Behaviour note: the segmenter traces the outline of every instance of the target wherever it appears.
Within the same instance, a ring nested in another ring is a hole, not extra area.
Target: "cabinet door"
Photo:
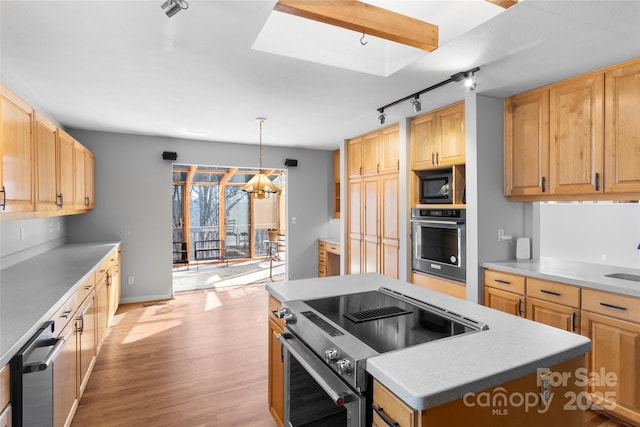
[[[95,206],[95,159],[93,153],[86,148],[84,152],[85,158],[85,170],[84,174],[85,178],[85,188],[84,207],[88,209],[93,209]]]
[[[78,352],[79,358],[78,367],[79,371],[78,376],[79,381],[78,385],[79,389],[78,394],[78,398],[80,398],[86,387],[89,377],[91,371],[95,362],[96,354],[96,310],[93,291],[87,297],[78,310]]]
[[[437,125],[437,118],[435,113],[430,113],[414,118],[411,122],[411,145],[412,169],[420,169],[432,167],[436,165],[435,159],[437,148],[439,145],[439,137]]]
[[[58,179],[57,144],[57,127],[43,116],[35,114],[34,124],[37,166],[36,169],[37,174],[36,183],[36,209],[39,211],[54,211],[58,209],[57,187]]]
[[[640,425],[640,325],[589,312],[582,311],[582,334],[592,339],[592,351],[587,354],[587,372],[598,374],[587,387],[592,396],[593,401],[607,410],[631,422],[635,425]]]
[[[464,103],[458,103],[438,111],[438,122],[440,136],[439,139],[439,146],[436,155],[436,162],[438,166],[461,164],[465,164],[465,152]]]
[[[362,218],[362,180],[350,180],[348,189],[349,197],[348,213],[349,217],[348,229],[349,233],[349,243],[347,252],[349,271],[350,274],[357,274],[362,272],[362,245],[363,241]]]
[[[3,91],[0,95],[0,188],[0,211],[11,212],[30,212],[35,210],[35,190],[34,186],[35,174],[35,153],[32,135],[33,111],[30,106],[4,88],[0,87]]]
[[[399,224],[398,207],[399,199],[398,195],[399,189],[399,181],[398,174],[392,175],[385,175],[381,177],[381,195],[380,199],[381,223],[381,273],[390,277],[399,278]]]
[[[269,378],[268,387],[268,400],[269,410],[274,420],[279,427],[282,427],[284,423],[284,368],[281,343],[276,337],[284,331],[282,324],[282,320],[277,318],[274,313],[280,306],[280,302],[270,296],[269,299],[269,325],[268,332],[269,336],[268,341],[269,359],[268,364],[269,368],[268,373]]]
[[[638,117],[640,109],[640,61],[636,61],[630,64],[616,69],[605,74],[605,177],[604,182],[605,192],[640,192],[640,121]]]
[[[541,300],[534,298],[527,297],[526,302],[526,318],[531,320],[551,326],[571,332],[579,333],[580,324],[579,313],[577,309],[570,307]]]
[[[484,289],[484,305],[507,313],[522,317],[525,317],[525,311],[524,296],[517,294],[485,286]]]
[[[99,352],[105,337],[109,321],[109,310],[108,287],[107,285],[110,280],[109,272],[106,272],[96,284],[95,298],[96,314],[96,336],[97,348],[96,352]]]
[[[56,359],[53,366],[54,372],[53,376],[54,380],[54,427],[62,427],[69,425],[78,402],[77,394],[78,386],[76,382],[77,378],[77,355],[76,326],[75,322],[69,322],[59,336],[65,338],[65,344],[61,352]]]
[[[74,196],[74,205],[75,209],[86,209],[85,203],[86,187],[85,178],[85,153],[86,149],[79,143],[76,141],[74,144],[74,183],[75,187]]]
[[[394,125],[380,131],[379,142],[379,174],[396,173],[399,171],[399,126]]]
[[[110,280],[108,283],[108,324],[111,324],[111,322],[119,305],[121,290],[121,279],[120,266],[121,258],[122,257],[118,256],[113,266],[109,269],[108,276]]]
[[[362,168],[362,160],[363,140],[362,136],[348,141],[348,152],[347,150],[348,157],[347,161],[348,165],[348,174],[349,178],[356,178],[362,176],[363,171]]]
[[[504,191],[506,196],[539,195],[548,191],[547,187],[549,175],[549,90],[544,90],[517,95],[505,100],[504,115],[505,124],[504,147]]]
[[[370,176],[378,174],[380,170],[379,157],[379,153],[380,137],[378,131],[364,136],[363,139],[363,158],[362,163],[363,175]]]
[[[333,217],[339,220],[340,216],[341,205],[340,186],[340,150],[335,150],[333,153],[333,169],[334,175],[333,198]]]
[[[364,222],[364,257],[363,261],[364,273],[371,272],[379,272],[379,252],[380,238],[379,234],[380,226],[379,216],[380,212],[380,200],[379,181],[378,177],[364,179],[364,216],[363,214]]]
[[[603,107],[604,75],[594,74],[551,87],[550,93],[550,192],[554,194],[590,194],[603,191],[602,181],[603,175]]]
[[[59,179],[58,190],[62,197],[62,208],[68,210],[73,209],[75,202],[75,174],[74,170],[75,164],[74,158],[75,152],[75,142],[73,138],[61,130],[58,130],[58,155]]]

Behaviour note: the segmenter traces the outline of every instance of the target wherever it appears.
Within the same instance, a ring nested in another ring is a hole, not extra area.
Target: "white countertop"
[[[339,237],[322,237],[317,239],[320,241],[322,241],[331,244],[340,245],[340,241]]]
[[[489,330],[427,343],[373,357],[367,360],[366,369],[374,377],[410,406],[419,410],[431,408],[463,397],[467,392],[477,392],[535,372],[537,368],[548,367],[581,355],[590,350],[590,340],[585,337],[514,316],[473,303],[374,273],[279,282],[267,284],[267,290],[280,301],[318,298],[373,290],[384,286],[412,297],[447,309],[488,325]]]
[[[0,367],[4,366],[20,349],[37,330],[46,321],[72,296],[91,271],[104,260],[109,253],[119,243],[88,243],[84,244],[67,244],[6,268],[0,271]]]
[[[545,280],[555,281],[583,287],[640,297],[640,282],[606,277],[605,275],[613,273],[625,273],[640,276],[640,269],[636,269],[573,261],[544,257],[532,260],[518,260],[489,262],[483,263],[482,267],[505,272],[533,277]]]

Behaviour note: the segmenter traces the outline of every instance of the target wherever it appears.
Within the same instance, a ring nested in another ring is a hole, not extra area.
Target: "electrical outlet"
[[[498,229],[497,232],[497,240],[498,242],[502,242],[504,234],[504,229]]]
[[[128,276],[127,281],[128,285],[134,285],[135,283],[135,277],[133,276]]]
[[[25,231],[24,227],[20,227],[20,231],[19,229],[20,235],[20,239],[22,242],[25,238]]]
[[[550,379],[551,379],[552,372],[547,370],[540,370],[539,373],[538,383],[540,388],[541,405],[547,407],[552,395],[551,390],[551,383]]]
[[[50,233],[53,233],[54,229],[54,224],[52,220],[49,224],[49,229]]]

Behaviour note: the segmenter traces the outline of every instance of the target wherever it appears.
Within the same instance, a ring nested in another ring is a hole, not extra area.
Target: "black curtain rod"
[[[475,67],[475,68],[462,72],[457,73],[453,75],[448,79],[433,85],[427,88],[398,100],[388,104],[382,107],[378,108],[377,112],[383,113],[386,109],[390,107],[419,96],[425,93],[438,88],[452,82],[456,81],[460,81],[467,77],[472,75],[480,69],[479,67]]]

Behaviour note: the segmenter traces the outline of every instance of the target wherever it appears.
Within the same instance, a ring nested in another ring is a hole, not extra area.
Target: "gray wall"
[[[89,213],[68,218],[68,240],[73,242],[96,241],[123,241],[123,303],[168,297],[172,295],[172,257],[171,208],[172,162],[161,160],[162,151],[177,151],[179,163],[223,166],[258,167],[258,147],[254,145],[199,141],[76,130],[69,130],[71,134],[95,154],[96,208]],[[268,168],[284,168],[284,158],[298,159],[298,166],[287,171],[287,269],[290,280],[317,276],[317,237],[328,235],[328,226],[332,213],[332,152],[328,151],[287,148],[263,147],[263,167]],[[127,284],[129,275],[135,277],[135,285]],[[291,223],[296,216],[296,224]]]
[[[466,139],[466,191],[467,215],[467,300],[478,302],[482,300],[481,264],[487,261],[505,260],[515,258],[515,238],[524,236],[526,231],[530,229],[531,216],[528,212],[531,208],[531,204],[508,202],[503,193],[504,168],[503,159],[503,100],[477,95],[473,92],[469,92],[465,101]],[[497,242],[497,232],[499,228],[504,229],[506,234],[514,237],[511,241]]]
[[[640,204],[636,203],[585,202],[581,203],[540,203],[541,256],[545,256],[631,268],[640,268]]]
[[[61,245],[65,243],[66,239],[66,217],[53,217],[49,218],[43,218],[24,220],[0,222],[0,269],[8,267]]]

